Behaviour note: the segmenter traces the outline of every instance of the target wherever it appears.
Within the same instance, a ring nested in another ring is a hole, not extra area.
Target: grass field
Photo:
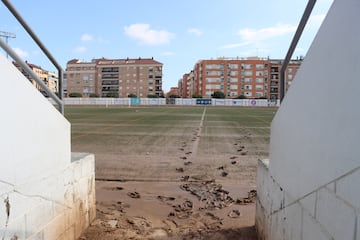
[[[257,159],[267,157],[271,121],[277,108],[244,108],[198,107],[161,107],[117,108],[93,107],[66,107],[65,115],[71,123],[72,129],[72,152],[90,152],[95,154],[96,160],[96,177],[102,179],[153,180],[176,181],[185,173],[196,178],[214,178],[220,174],[218,168],[222,167],[228,167],[229,179],[242,179],[247,176],[249,181],[253,183]],[[235,167],[230,168],[230,159],[234,159],[238,162]],[[181,168],[185,171],[175,171]]]

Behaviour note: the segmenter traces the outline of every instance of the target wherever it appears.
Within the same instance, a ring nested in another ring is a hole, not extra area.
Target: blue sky
[[[306,0],[185,0],[178,1],[166,0],[140,0],[136,1],[114,0],[93,1],[77,0],[64,0],[60,1],[38,0],[33,1],[13,0],[12,3],[65,70],[67,61],[75,58],[88,61],[94,58],[126,58],[151,57],[163,63],[163,88],[166,93],[172,86],[177,86],[177,82],[184,74],[192,70],[195,63],[202,59],[215,59],[219,57],[247,57],[254,56],[276,58],[284,58],[307,3]],[[1,2],[0,5],[0,31],[16,33],[16,39],[9,39],[9,44],[23,59],[49,70],[56,70]],[[333,0],[318,0],[313,11],[309,22],[293,56],[304,56],[329,8]]]

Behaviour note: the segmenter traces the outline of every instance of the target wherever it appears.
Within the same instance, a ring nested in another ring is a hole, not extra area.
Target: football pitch
[[[96,161],[95,172],[97,179],[116,180],[159,181],[178,181],[185,176],[195,180],[204,180],[225,177],[229,180],[241,180],[246,181],[250,184],[255,184],[255,179],[257,159],[267,158],[270,133],[270,124],[278,108],[246,108],[201,106],[191,107],[91,107],[87,106],[75,107],[66,106],[65,115],[71,124],[72,152],[87,152],[94,153]]]

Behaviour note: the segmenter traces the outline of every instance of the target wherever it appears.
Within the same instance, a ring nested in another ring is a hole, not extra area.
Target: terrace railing
[[[36,43],[47,57],[58,70],[58,96],[46,86],[46,85],[32,70],[15,52],[10,46],[1,39],[0,40],[0,45],[8,55],[28,73],[45,92],[49,97],[53,99],[58,106],[58,110],[63,114],[64,113],[63,94],[63,70],[60,65],[51,54],[44,45],[34,32],[25,21],[11,3],[7,0],[1,0],[3,3],[9,10]]]

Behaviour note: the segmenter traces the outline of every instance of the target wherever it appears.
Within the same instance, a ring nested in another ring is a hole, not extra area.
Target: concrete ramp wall
[[[0,107],[1,111],[0,120],[0,154],[1,158],[0,177],[0,239],[76,239],[95,217],[94,156],[90,154],[74,155],[72,160],[70,145],[70,124],[30,83],[13,65],[10,61],[0,54],[0,75],[3,92],[0,96]]]
[[[360,0],[335,0],[315,38],[295,79],[273,121],[271,126],[270,155],[268,165],[265,160],[259,162],[257,185],[259,194],[258,198],[256,224],[262,239],[360,239],[360,189],[358,185],[360,181],[360,126],[360,110],[351,105],[355,100],[360,88],[360,29],[357,24],[360,20]]]

